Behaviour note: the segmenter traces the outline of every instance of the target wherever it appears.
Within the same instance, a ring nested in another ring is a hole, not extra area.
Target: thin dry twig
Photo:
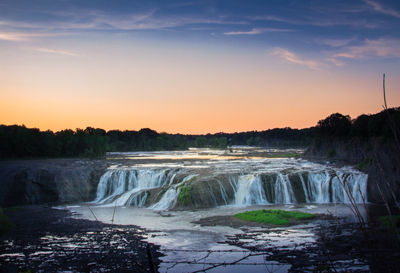
[[[116,208],[116,203],[115,203],[113,211],[112,220],[112,224],[114,224],[114,219]]]
[[[365,221],[359,209],[356,201],[348,183],[347,180],[349,176],[348,174],[344,175],[343,174],[343,178],[338,175],[335,176],[338,178],[339,182],[344,190],[350,202],[350,208],[354,214],[357,218],[361,228],[364,229],[365,225]],[[363,196],[362,199],[364,203],[364,208],[365,206],[365,200]],[[361,190],[360,192],[360,193],[362,197]]]
[[[232,262],[225,262],[214,264],[206,268],[199,270],[194,271],[191,273],[195,273],[204,272],[208,270],[216,268],[221,266],[234,265],[239,263],[239,262],[244,260],[250,257],[255,256],[265,255],[267,253],[260,253],[254,254],[250,253],[247,255],[243,256],[243,257]]]

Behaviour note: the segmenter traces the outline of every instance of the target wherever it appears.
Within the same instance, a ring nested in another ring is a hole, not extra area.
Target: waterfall
[[[126,169],[113,169],[107,171],[100,179],[97,191],[97,196],[94,203],[103,204],[122,206],[127,205],[144,206],[148,195],[147,190],[158,188],[164,185],[173,178],[170,171],[167,175],[167,170],[163,169],[159,170],[147,169],[132,170]]]
[[[300,202],[323,204],[332,203],[350,203],[351,199],[358,204],[367,201],[367,175],[347,167],[342,168],[290,169],[279,171],[275,169],[271,171],[248,173],[236,171],[232,173],[217,173],[196,169],[185,169],[174,167],[157,168],[145,167],[122,167],[107,170],[100,178],[95,199],[92,203],[108,206],[124,206],[147,207],[156,210],[167,210],[175,207],[183,184],[187,183],[194,185],[188,193],[192,195],[193,203],[187,206],[202,207],[202,202],[206,202],[206,207],[222,205],[247,206],[254,205],[283,204],[292,204]],[[199,193],[202,197],[198,198]]]
[[[262,180],[260,175],[240,175],[237,180],[231,179],[233,182],[235,194],[234,200],[232,204],[240,206],[253,205],[262,205],[269,204],[268,200],[267,200],[264,188],[264,183]],[[284,175],[280,173],[277,173],[275,181],[274,180],[273,191],[274,191],[272,203],[281,204],[287,204],[296,203],[296,199],[288,175]]]
[[[240,175],[237,181],[235,189],[236,189],[235,194],[235,198],[233,204],[241,206],[250,205],[255,205],[268,204],[268,201],[266,199],[260,176],[252,175]]]
[[[353,199],[355,203],[363,203],[363,200],[368,200],[366,195],[367,191],[367,175],[365,174],[356,175],[354,174],[345,175],[343,172],[337,171],[335,176],[332,179],[332,198],[333,198],[332,202],[336,202],[351,203],[350,198],[354,198]]]
[[[118,195],[124,193],[126,186],[126,177],[127,173],[123,170],[113,171],[109,170],[100,179],[97,192],[97,197],[95,202],[106,203],[110,200],[114,199]]]
[[[107,196],[109,192],[108,187],[108,181],[112,175],[113,173],[113,171],[109,170],[101,176],[100,179],[98,186],[96,195],[96,199],[92,202],[96,203],[98,202],[106,196]]]
[[[216,179],[217,183],[219,184],[221,196],[225,203],[225,205],[228,205],[228,197],[225,189],[222,183],[219,179]]]
[[[296,199],[289,179],[287,174],[285,175],[278,173],[277,176],[275,184],[275,202],[273,203],[280,204],[287,204],[296,203]]]
[[[327,171],[323,172],[313,173],[308,173],[308,189],[310,196],[310,201],[314,203],[329,203],[330,201],[330,196],[329,192],[330,184],[331,177]]]
[[[166,210],[170,208],[173,204],[176,199],[178,194],[177,191],[176,187],[172,187],[166,191],[160,200],[160,201],[150,207],[151,209],[158,210]]]
[[[124,205],[128,205],[136,207],[144,207],[144,205],[148,196],[148,192],[144,191],[139,191],[131,195],[127,201],[128,202],[123,203]],[[118,203],[114,204],[112,205],[118,205]]]
[[[306,203],[310,203],[309,193],[308,193],[306,185],[303,177],[301,173],[298,174],[298,175],[302,184],[302,188],[305,196]]]
[[[174,185],[165,192],[160,200],[160,201],[149,207],[150,208],[156,210],[166,210],[170,208],[175,202],[178,196],[179,192],[179,191],[178,187],[188,181],[197,176],[198,175],[189,175],[184,178],[180,183]],[[172,180],[173,180],[176,174],[174,174],[171,179]],[[172,183],[171,181],[170,184]]]

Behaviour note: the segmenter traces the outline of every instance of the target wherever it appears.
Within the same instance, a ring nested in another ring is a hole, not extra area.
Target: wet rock
[[[107,167],[107,162],[103,160],[60,159],[50,159],[46,160],[4,161],[0,163],[0,186],[2,190],[0,192],[0,206],[11,206],[31,204],[54,204],[72,202],[79,202],[92,200],[95,196],[98,182],[100,177],[104,172]]]
[[[135,226],[121,226],[105,224],[93,221],[78,219],[73,219],[68,211],[58,210],[37,206],[26,206],[16,210],[6,211],[8,215],[15,225],[14,231],[11,236],[0,241],[0,272],[18,272],[30,270],[34,272],[59,272],[63,271],[78,272],[151,272],[146,250],[150,250],[154,267],[158,267],[160,254],[158,252],[159,247],[145,242],[145,231]]]

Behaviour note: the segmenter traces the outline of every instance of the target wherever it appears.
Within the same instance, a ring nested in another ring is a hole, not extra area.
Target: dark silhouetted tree
[[[320,135],[330,137],[341,137],[348,136],[351,130],[351,126],[352,126],[350,119],[350,118],[347,114],[346,116],[339,113],[336,113],[331,115],[325,119],[319,121],[317,125],[317,131]]]

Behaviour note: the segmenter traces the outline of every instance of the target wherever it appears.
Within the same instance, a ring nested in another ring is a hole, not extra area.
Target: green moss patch
[[[313,214],[296,211],[272,210],[265,210],[246,211],[248,212],[240,213],[233,216],[242,220],[255,222],[276,225],[289,225],[297,220],[305,220],[312,219],[316,216]]]
[[[192,186],[190,185],[184,184],[184,185],[180,187],[180,192],[178,198],[179,203],[183,205],[187,205],[191,204],[192,200],[191,199],[191,192]]]
[[[180,191],[178,198],[178,202],[180,205],[187,206],[191,204],[192,204],[191,193],[192,187],[191,183],[195,181],[197,178],[197,176],[195,176],[191,178],[184,183],[179,186],[178,187],[178,188]]]

